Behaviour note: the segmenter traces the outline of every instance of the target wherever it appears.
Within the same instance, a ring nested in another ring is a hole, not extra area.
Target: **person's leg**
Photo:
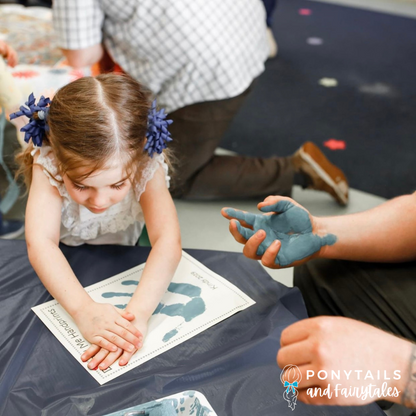
[[[172,195],[176,197],[191,199],[215,199],[239,197],[261,197],[273,194],[290,195],[293,183],[294,167],[289,157],[256,158],[241,156],[218,156],[213,154],[227,129],[250,91],[250,87],[242,94],[234,98],[190,105],[169,114],[169,118],[173,120],[170,130],[173,140],[169,146],[178,162],[177,168],[174,173]]]
[[[275,9],[276,8],[277,0],[263,0],[266,12],[266,22],[268,27],[270,28],[272,25],[272,16]]]
[[[294,283],[301,290],[310,317],[322,315],[343,316],[359,320],[410,340],[416,341],[416,262],[400,263],[395,264],[355,262],[335,260],[317,259],[295,268]]]
[[[242,156],[223,156],[213,155],[223,136],[251,89],[250,86],[243,94],[233,98],[190,105],[170,113],[168,117],[174,121],[170,128],[173,140],[169,146],[178,162],[177,168],[173,174],[172,194],[174,198],[194,199],[261,198],[273,194],[291,196],[295,170],[302,179],[296,184],[302,184],[310,188],[330,193],[340,204],[345,205],[348,201],[348,185],[346,177],[341,170],[327,160],[325,156],[317,146],[310,142],[305,143],[293,156],[261,158]]]

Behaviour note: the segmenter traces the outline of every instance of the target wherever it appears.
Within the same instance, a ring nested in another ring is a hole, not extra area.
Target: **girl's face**
[[[77,181],[71,178],[81,177],[89,170],[86,168],[79,168],[67,173],[63,176],[63,180],[70,197],[77,203],[84,206],[92,212],[98,214],[103,212],[113,205],[123,200],[131,188],[131,183],[124,170],[120,161],[114,161],[109,164],[109,168],[93,172],[90,176],[81,181]]]

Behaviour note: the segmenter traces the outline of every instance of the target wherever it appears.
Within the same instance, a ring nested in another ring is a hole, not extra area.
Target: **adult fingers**
[[[246,228],[245,228],[236,220],[231,220],[230,222],[229,229],[236,241],[242,244],[245,244],[247,240],[253,236],[254,235],[254,231],[250,229]]]
[[[242,236],[238,230],[237,223],[239,222],[236,220],[231,220],[229,223],[229,230],[230,232],[233,236],[236,241],[241,244],[245,244],[247,240]]]
[[[259,246],[264,239],[266,238],[266,232],[263,230],[259,230],[255,233],[247,240],[243,249],[243,253],[246,257],[257,260],[262,259],[260,258],[262,257],[257,254]]]
[[[252,229],[250,229],[243,227],[237,220],[236,222],[237,230],[245,240],[247,240],[251,238],[255,233]]]
[[[309,319],[304,319],[293,324],[289,326],[282,331],[280,343],[281,343],[281,347],[297,342],[302,341],[308,338],[310,333],[310,324]]]
[[[275,240],[266,250],[262,256],[261,259],[262,264],[267,267],[277,269],[282,267],[275,263],[275,261],[279,251],[281,247],[281,243],[279,240]]]
[[[86,361],[90,359],[90,358],[94,356],[100,351],[100,349],[102,348],[97,345],[93,344],[82,354],[81,359],[81,360],[85,362]]]
[[[313,353],[308,344],[309,343],[308,339],[300,342],[289,345],[281,348],[277,355],[277,362],[279,367],[283,369],[287,365],[291,364],[299,367],[300,366],[308,364],[312,362],[314,357]]]
[[[250,213],[232,208],[223,208],[221,212],[223,216],[224,216],[228,219],[235,219],[240,220],[244,227],[253,226],[257,215],[255,214]]]
[[[18,59],[17,54],[15,50],[10,48],[8,52],[7,59],[7,64],[11,67],[12,67],[16,66]]]
[[[280,213],[284,212],[293,207],[296,206],[293,200],[289,198],[285,197],[279,197],[279,200],[272,203],[263,202],[263,203],[258,204],[258,207],[260,211],[268,213],[269,212],[273,212]]]

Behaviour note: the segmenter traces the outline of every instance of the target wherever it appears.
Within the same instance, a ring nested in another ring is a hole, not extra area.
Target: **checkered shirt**
[[[54,24],[60,47],[72,50],[82,49],[103,42],[112,57],[126,72],[151,89],[158,99],[158,104],[171,111],[193,103],[229,98],[241,94],[264,69],[264,63],[268,55],[264,6],[261,0],[54,0],[53,5]]]

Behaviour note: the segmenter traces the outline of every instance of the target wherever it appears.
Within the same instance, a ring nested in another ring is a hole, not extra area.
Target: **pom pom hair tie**
[[[163,108],[159,111],[156,110],[156,100],[154,100],[151,107],[149,111],[148,120],[148,127],[146,135],[147,141],[144,150],[148,152],[149,156],[152,157],[155,152],[159,154],[166,148],[168,142],[172,141],[170,133],[168,130],[168,126],[172,124],[173,120],[166,120],[167,113],[166,115]]]
[[[30,122],[19,130],[25,133],[24,140],[27,144],[31,138],[32,139],[33,145],[41,148],[45,132],[48,131],[47,120],[47,116],[49,109],[50,99],[43,96],[41,96],[37,104],[33,93],[31,93],[28,100],[25,104],[28,108],[21,106],[20,111],[10,114],[10,120],[23,116],[30,118]],[[37,117],[35,117],[35,113],[37,113]]]

